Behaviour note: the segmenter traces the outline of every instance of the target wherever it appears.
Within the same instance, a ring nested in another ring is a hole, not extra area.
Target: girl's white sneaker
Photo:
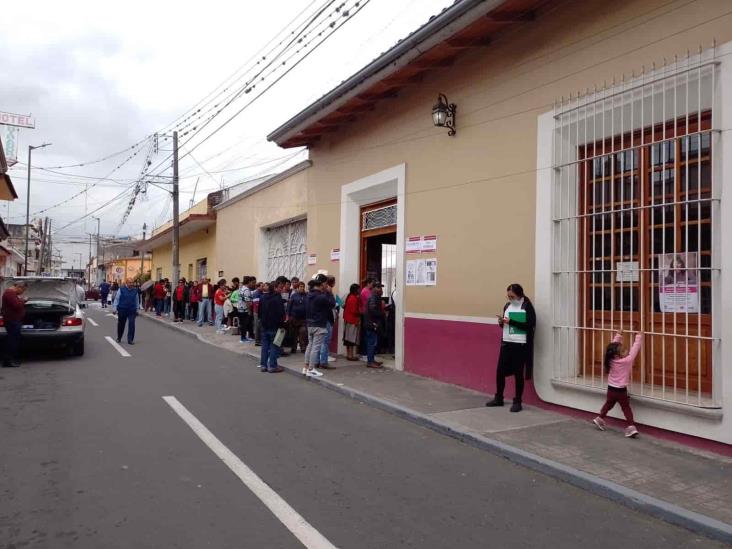
[[[595,418],[592,421],[597,428],[602,431],[605,431],[606,427],[606,422],[599,416]]]
[[[307,377],[320,377],[324,375],[323,373],[318,370],[313,368],[314,369],[308,369],[307,373],[306,374]]]
[[[629,425],[625,430],[625,437],[630,438],[636,437],[639,433],[638,429],[633,425]]]

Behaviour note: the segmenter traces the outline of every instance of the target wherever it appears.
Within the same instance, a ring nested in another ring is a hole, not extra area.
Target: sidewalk
[[[503,456],[511,460],[672,522],[732,543],[732,459],[641,435],[638,439],[626,439],[620,430],[598,431],[585,421],[526,405],[521,413],[510,413],[507,408],[485,408],[488,395],[390,369],[370,370],[361,362],[349,362],[339,358],[333,365],[338,368],[312,380],[326,387]],[[260,347],[240,342],[238,336],[216,334],[213,327],[205,326],[198,328],[194,322],[175,324],[168,319],[142,313],[146,317],[221,348],[258,359]],[[303,364],[302,354],[280,358],[280,365],[300,376]]]

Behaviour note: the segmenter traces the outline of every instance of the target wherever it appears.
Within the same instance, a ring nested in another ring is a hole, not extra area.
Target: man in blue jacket
[[[285,308],[281,293],[283,284],[279,280],[264,285],[259,304],[259,317],[261,328],[261,338],[262,342],[261,349],[260,368],[262,372],[277,373],[283,372],[284,368],[280,367],[277,362],[280,349],[274,342],[277,331],[285,326]]]
[[[129,345],[134,345],[135,327],[135,322],[139,306],[139,294],[137,289],[131,285],[129,280],[125,280],[116,294],[112,305],[113,311],[117,313],[118,320],[117,331],[117,342],[119,343],[124,333],[126,323],[128,323],[127,340]]]
[[[106,308],[108,303],[108,298],[110,290],[110,284],[106,280],[101,283],[99,287],[101,304],[102,308]]]

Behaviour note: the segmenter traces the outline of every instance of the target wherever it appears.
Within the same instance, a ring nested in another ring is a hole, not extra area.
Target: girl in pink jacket
[[[630,406],[629,397],[627,388],[629,383],[633,364],[641,348],[642,340],[642,333],[637,334],[629,353],[625,350],[622,341],[622,335],[619,331],[607,346],[604,359],[604,367],[608,377],[608,387],[606,401],[597,417],[593,421],[597,428],[604,431],[606,427],[605,419],[608,413],[616,403],[619,403],[627,421],[625,432],[625,437],[634,437],[638,435],[638,431],[634,424],[633,412]]]

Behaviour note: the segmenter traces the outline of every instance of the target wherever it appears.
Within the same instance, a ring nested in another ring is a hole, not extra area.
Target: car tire
[[[83,338],[77,342],[73,344],[71,349],[73,356],[83,356],[84,354],[84,340]]]

